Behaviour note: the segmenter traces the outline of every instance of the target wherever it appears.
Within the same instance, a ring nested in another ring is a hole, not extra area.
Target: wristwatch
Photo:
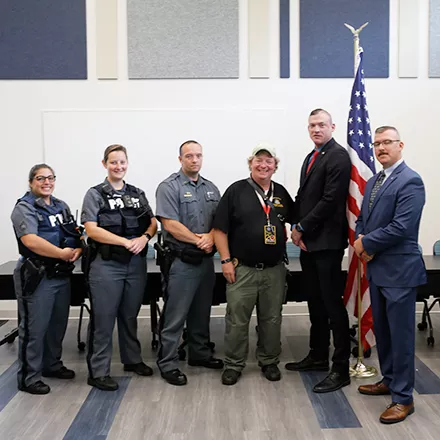
[[[147,236],[145,237],[149,240],[151,240],[152,236],[148,233],[145,233],[142,235]]]
[[[233,261],[232,260],[229,256],[228,258],[227,258],[223,260],[221,260],[221,263],[222,265]]]
[[[295,228],[297,231],[302,233],[303,231],[304,233],[304,230],[300,223],[297,223],[295,226]]]

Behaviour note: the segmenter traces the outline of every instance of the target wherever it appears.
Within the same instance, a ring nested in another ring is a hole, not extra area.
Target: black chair
[[[440,292],[430,292],[429,286],[420,286],[417,291],[417,302],[423,302],[424,305],[422,314],[422,318],[421,322],[417,326],[420,331],[424,331],[429,327],[429,335],[427,338],[427,342],[428,346],[434,346],[435,340],[433,333],[433,328],[430,313],[433,308],[437,302],[440,306]],[[440,256],[440,239],[434,243],[433,250],[433,256]],[[431,295],[435,298],[431,304],[429,305],[428,301]]]

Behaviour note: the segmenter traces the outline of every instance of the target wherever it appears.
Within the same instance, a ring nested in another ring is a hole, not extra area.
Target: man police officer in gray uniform
[[[212,227],[213,218],[221,195],[215,185],[198,174],[202,165],[202,147],[198,142],[190,140],[183,143],[179,150],[179,159],[182,167],[180,171],[171,175],[159,185],[156,195],[156,216],[162,224],[165,248],[170,248],[173,261],[169,270],[167,288],[164,294],[165,303],[160,324],[159,350],[157,363],[163,378],[172,385],[185,385],[188,379],[179,369],[178,347],[186,320],[188,335],[188,365],[221,370],[224,362],[212,357],[209,346],[209,330],[210,314],[215,278],[214,264],[212,258],[214,246]]]

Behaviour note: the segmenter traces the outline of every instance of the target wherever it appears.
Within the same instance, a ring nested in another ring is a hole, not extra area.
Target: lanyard
[[[267,220],[267,224],[270,225],[270,216],[269,216],[273,199],[273,190],[274,186],[272,181],[271,183],[271,187],[269,191],[267,196],[263,199],[262,194],[261,196],[260,192],[255,190],[255,192],[266,215]],[[269,200],[270,204],[267,203],[267,200]]]

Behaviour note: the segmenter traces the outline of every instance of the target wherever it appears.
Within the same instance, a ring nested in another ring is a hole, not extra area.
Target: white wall
[[[271,80],[248,80],[246,0],[240,1],[240,80],[127,80],[125,0],[119,1],[120,37],[119,81],[96,81],[94,21],[94,0],[88,0],[88,49],[89,81],[0,81],[0,132],[2,168],[0,227],[1,234],[0,263],[17,257],[16,245],[9,218],[10,213],[16,200],[26,189],[28,171],[32,165],[43,160],[43,139],[42,112],[46,110],[91,109],[171,109],[285,109],[288,115],[290,137],[291,141],[285,154],[284,175],[278,177],[294,195],[296,191],[300,167],[305,154],[313,148],[307,133],[307,115],[314,107],[323,107],[331,112],[337,125],[335,137],[341,144],[345,143],[346,122],[352,79],[299,79],[299,27],[298,0],[291,0],[291,79],[279,79],[278,2],[273,0],[271,14],[272,36]],[[398,0],[391,0],[390,55],[390,79],[368,79],[366,85],[372,126],[390,124],[398,127],[406,144],[404,155],[407,163],[422,175],[427,189],[427,203],[424,211],[420,242],[428,254],[432,244],[440,235],[437,229],[437,219],[440,213],[440,199],[438,195],[440,154],[436,137],[436,129],[440,122],[438,104],[440,97],[440,80],[428,78],[428,2],[420,2],[422,10],[420,18],[420,43],[421,53],[418,79],[398,79],[397,74],[397,34]],[[244,161],[253,145],[235,145],[235,153],[224,156],[220,150],[216,166],[227,171],[229,161]],[[142,158],[131,156],[131,168],[148,170]],[[175,163],[161,165],[164,177],[178,168],[177,159]],[[154,158],[155,146],[147,146],[149,157]],[[156,188],[145,187],[151,199]],[[59,141],[63,157],[68,161],[62,148],[64,141],[62,136]],[[76,174],[78,181],[84,178],[79,167]],[[164,133],[173,129],[165,123],[162,128]],[[234,133],[230,132],[230,144],[234,144]],[[218,130],[228,130],[218,121]],[[93,176],[97,182],[103,175]]]

